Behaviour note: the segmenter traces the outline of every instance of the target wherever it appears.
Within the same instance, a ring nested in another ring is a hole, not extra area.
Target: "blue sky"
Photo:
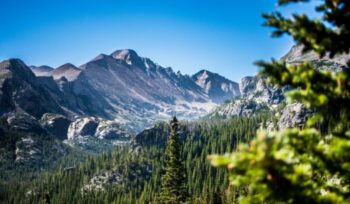
[[[101,53],[109,54],[117,49],[130,48],[136,50],[139,55],[148,57],[164,67],[169,66],[186,74],[192,74],[201,69],[207,69],[237,81],[244,76],[256,74],[258,68],[253,65],[254,61],[261,59],[279,58],[289,50],[293,43],[291,38],[273,39],[269,36],[271,29],[262,26],[263,20],[261,16],[261,12],[270,12],[277,9],[274,0],[175,0],[124,1],[114,0],[10,0],[0,0],[0,60],[11,58],[21,58],[27,65],[47,65],[56,67],[68,61],[78,66],[88,61]],[[311,7],[294,6],[282,9],[287,15],[294,12],[311,12]]]

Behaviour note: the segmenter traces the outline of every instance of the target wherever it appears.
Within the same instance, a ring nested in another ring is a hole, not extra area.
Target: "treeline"
[[[164,173],[164,155],[166,139],[169,134],[169,125],[165,123],[159,123],[153,129],[147,130],[137,136],[134,143],[129,147],[120,147],[111,153],[106,153],[97,157],[89,157],[86,161],[75,166],[62,166],[54,173],[47,173],[31,182],[21,182],[1,183],[0,188],[0,199],[2,203],[130,203],[152,203],[159,194],[160,190],[161,177]],[[269,114],[261,114],[253,117],[238,117],[222,120],[216,119],[192,123],[186,122],[180,124],[179,130],[182,141],[182,149],[181,153],[187,170],[187,188],[189,192],[191,203],[232,203],[236,198],[238,190],[229,188],[228,174],[226,170],[213,168],[207,160],[208,155],[215,153],[233,152],[238,144],[247,142],[255,136],[256,130],[264,124],[269,118]],[[97,188],[85,188],[93,178],[104,172],[113,172],[118,175],[117,181],[104,185],[102,191]]]

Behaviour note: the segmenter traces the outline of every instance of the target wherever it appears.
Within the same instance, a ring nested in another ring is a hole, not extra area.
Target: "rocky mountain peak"
[[[12,74],[12,76],[16,76],[25,81],[30,81],[34,80],[35,76],[30,69],[24,63],[24,62],[19,59],[11,59],[3,61],[0,64],[0,81],[10,74]]]
[[[203,82],[208,81],[215,79],[215,80],[218,79],[227,82],[236,83],[216,73],[209,71],[205,69],[202,69],[193,75],[192,78],[203,83]]]
[[[102,53],[97,56],[92,60],[90,61],[104,60],[104,59],[113,58],[110,56]]]
[[[116,59],[124,61],[128,64],[131,65],[135,65],[137,66],[144,65],[142,58],[136,53],[137,52],[131,49],[121,49],[123,50],[118,50],[112,53],[111,56]]]
[[[72,70],[79,70],[79,68],[78,68],[74,65],[71,63],[66,63],[60,66],[55,69],[56,71],[59,70],[61,71],[62,69],[62,71],[74,69]]]
[[[54,70],[55,69],[51,67],[46,65],[42,65],[40,66],[32,66],[30,67],[32,71],[37,76],[50,76],[50,72]]]
[[[144,64],[147,69],[154,69],[160,66],[158,66],[158,65],[154,63],[151,59],[147,58],[142,58]]]
[[[207,70],[203,69],[197,72],[197,73],[192,76],[195,78],[203,78],[201,79],[205,80],[210,76],[208,75],[212,73]]]
[[[67,63],[62,65],[50,72],[54,79],[57,80],[63,77],[64,77],[69,81],[71,81],[77,78],[77,77],[81,71],[82,70],[78,68],[74,65],[70,63]]]
[[[207,70],[203,69],[198,72],[192,76],[192,78],[198,86],[200,86],[210,98],[212,98],[214,102],[219,103],[221,103],[226,100],[229,99],[233,98],[240,95],[239,87],[237,83],[219,75],[219,74],[211,72]],[[221,97],[224,95],[226,97]]]
[[[49,122],[42,125],[56,133],[55,129],[51,127],[51,123],[58,123],[67,126],[67,120],[80,116],[92,116],[117,121],[128,130],[137,132],[152,125],[156,121],[166,119],[175,114],[185,119],[194,119],[204,115],[226,100],[240,95],[238,84],[217,74],[204,69],[192,76],[181,73],[154,63],[151,59],[139,56],[134,50],[125,49],[116,51],[109,55],[101,54],[78,68],[69,62],[55,69],[47,67],[33,68],[26,67],[32,76],[32,82],[18,86],[13,85],[8,93],[19,93],[15,99],[9,95],[3,98],[2,102],[0,93],[0,104],[11,104],[1,109],[0,113],[6,113],[16,109],[16,105],[32,116],[40,118],[46,113],[60,114],[68,118],[52,116],[43,119]],[[34,70],[47,72],[47,75],[41,75]],[[10,77],[6,74],[2,79],[6,80]],[[15,80],[16,84],[24,80]],[[60,139],[64,137],[57,134]],[[31,71],[35,72],[36,78]],[[31,92],[26,91],[30,88]],[[21,71],[17,73],[25,73]]]
[[[257,80],[255,80],[255,77],[249,76],[245,76],[247,77],[243,77],[240,82],[239,86],[240,92],[243,96],[244,95],[248,94],[251,89],[254,88]]]

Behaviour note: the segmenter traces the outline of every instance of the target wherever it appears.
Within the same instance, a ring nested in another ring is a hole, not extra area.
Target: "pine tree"
[[[317,112],[307,120],[305,126],[301,130],[297,127],[273,132],[259,131],[256,138],[248,145],[240,145],[235,153],[218,156],[214,155],[210,157],[214,166],[225,166],[230,172],[230,183],[235,187],[247,189],[247,193],[240,195],[239,202],[244,203],[350,203],[350,105],[350,60],[347,64],[346,68],[338,72],[315,69],[315,62],[306,62],[295,64],[288,64],[284,61],[271,60],[272,62],[261,61],[256,64],[262,68],[261,75],[267,77],[268,81],[279,87],[288,86],[293,89],[286,93],[287,102],[299,102]],[[266,25],[275,28],[272,36],[277,37],[285,34],[292,36],[298,45],[302,45],[304,52],[313,51],[321,57],[325,56],[332,58],[336,55],[349,54],[350,46],[350,0],[324,0],[320,1],[311,1],[317,6],[316,10],[321,16],[314,20],[303,14],[295,14],[287,18],[278,12],[267,15],[263,15],[266,20]],[[283,6],[298,2],[312,2],[308,0],[278,0],[279,5]],[[320,127],[328,125],[328,130],[324,131]]]
[[[184,166],[183,162],[181,158],[181,143],[178,130],[178,120],[174,116],[170,123],[171,127],[170,133],[167,144],[165,155],[165,173],[161,179],[161,186],[160,201],[161,203],[174,204],[183,203],[187,201],[188,195],[186,187],[186,170]]]

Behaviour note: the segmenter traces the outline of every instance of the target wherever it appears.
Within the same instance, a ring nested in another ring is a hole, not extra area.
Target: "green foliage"
[[[186,170],[182,161],[181,156],[181,143],[179,134],[178,129],[178,121],[176,117],[172,117],[174,118],[170,121],[171,129],[167,144],[165,155],[165,173],[161,179],[161,184],[160,203],[166,203],[173,204],[184,203],[188,198],[188,193],[186,187]]]
[[[349,39],[350,31],[350,4],[348,0],[322,0],[320,4],[316,7],[316,11],[322,13],[322,19],[310,19],[304,14],[299,15],[294,13],[292,18],[285,18],[278,11],[271,14],[264,14],[263,17],[267,20],[265,24],[276,29],[272,34],[273,37],[278,37],[284,34],[291,35],[298,44],[303,44],[305,47],[304,51],[312,50],[316,51],[321,57],[328,53],[332,58],[335,54],[344,53],[348,53],[350,45]],[[309,0],[279,0],[279,5],[282,6],[295,2],[309,2]]]
[[[46,200],[45,196],[48,192],[51,204],[72,203],[159,203],[154,199],[161,193],[161,178],[165,164],[165,151],[167,138],[171,130],[167,123],[159,123],[153,128],[146,130],[135,138],[137,144],[141,145],[141,151],[138,147],[118,148],[112,153],[108,153],[95,157],[90,157],[83,162],[74,165],[69,161],[53,173],[49,172],[30,182],[22,181],[19,176],[14,182],[0,182],[0,203],[38,203]],[[239,192],[245,191],[244,188],[228,188],[228,173],[223,169],[214,169],[207,160],[207,155],[215,153],[222,153],[235,150],[238,144],[250,142],[256,131],[269,116],[265,114],[252,117],[236,117],[228,119],[215,119],[192,123],[184,122],[179,122],[179,135],[182,141],[181,156],[187,172],[186,185],[190,196],[188,203],[208,204],[217,203],[232,203],[236,198]],[[88,183],[92,177],[106,171],[118,171],[124,180],[112,185],[106,185],[104,191],[81,191],[82,187]]]
[[[236,187],[247,187],[247,192],[241,194],[239,201],[245,203],[350,203],[350,154],[350,72],[348,68],[343,71],[336,73],[315,70],[312,64],[307,62],[295,65],[288,64],[274,60],[271,62],[257,62],[258,66],[262,67],[261,75],[268,77],[269,81],[278,86],[289,86],[294,89],[286,94],[288,102],[302,102],[308,107],[313,109],[317,112],[308,120],[304,129],[300,130],[295,128],[283,130],[279,132],[272,132],[260,131],[257,138],[248,145],[241,145],[235,153],[223,155],[211,155],[212,165],[226,167],[230,173],[230,183]],[[267,20],[266,25],[275,27],[274,36],[279,36],[285,33],[291,35],[297,43],[303,44],[305,51],[312,50],[321,56],[328,54],[332,57],[337,54],[348,53],[350,45],[350,1],[340,0],[324,0],[316,9],[323,14],[322,20],[310,20],[306,15],[295,15],[290,19],[286,19],[279,13],[264,16]],[[280,0],[278,4],[283,5],[293,2],[300,2],[296,0]],[[321,131],[324,124],[328,124],[327,131]],[[332,26],[327,26],[326,22]]]

